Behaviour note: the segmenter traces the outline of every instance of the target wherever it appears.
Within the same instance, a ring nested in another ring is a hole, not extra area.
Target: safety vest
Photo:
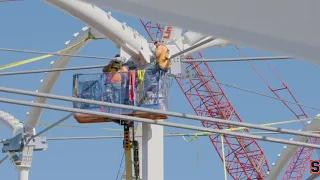
[[[170,63],[168,61],[170,57],[170,51],[165,45],[161,45],[157,48],[161,48],[159,47],[162,46],[166,48],[167,49],[165,53],[162,52],[159,56],[157,60],[157,64],[162,67],[165,68],[169,69]]]

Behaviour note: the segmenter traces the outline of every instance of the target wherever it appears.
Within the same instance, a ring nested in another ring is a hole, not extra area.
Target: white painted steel
[[[150,52],[149,44],[145,38],[136,31],[128,26],[127,26],[125,22],[122,23],[112,17],[111,12],[106,12],[96,6],[89,3],[76,0],[67,0],[69,1],[61,0],[47,0],[45,1],[53,5],[82,21],[92,27],[111,40],[123,51],[127,54],[131,56],[134,61],[137,65],[144,65],[150,62],[150,58],[153,56],[151,50]]]
[[[286,165],[290,160],[299,147],[300,146],[286,145],[288,146],[284,146],[284,150],[280,155],[276,161],[275,161],[267,178],[270,180],[278,179],[278,177],[282,171],[286,166]],[[318,114],[317,117],[311,122],[312,121],[308,121],[307,125],[305,127],[302,131],[315,131],[319,129],[320,129],[320,118]],[[305,142],[308,138],[309,137],[303,136],[296,136],[294,139],[294,141]]]
[[[34,129],[37,125],[39,121],[43,111],[43,108],[31,107],[28,117],[28,118],[25,123],[25,130],[27,134],[30,134],[35,135],[35,133]],[[61,73],[62,72],[49,72],[44,79],[40,86],[39,92],[47,93],[51,93],[52,90]],[[60,56],[51,66],[50,68],[63,68],[67,66],[70,61],[71,61],[72,57],[64,56]],[[84,28],[81,33],[77,36],[71,41],[70,42],[67,47],[71,46],[87,38],[88,37],[88,33],[90,28]],[[88,40],[88,41],[82,44],[71,49],[65,51],[65,53],[70,54],[75,54],[84,46],[88,43],[92,41],[93,40]],[[41,103],[45,103],[47,99],[47,98],[36,97],[34,101],[35,102]],[[102,37],[101,34],[96,31],[92,30],[91,29],[91,33],[97,38]]]
[[[195,0],[164,0],[160,1],[156,0],[91,0],[81,0],[89,2],[110,10],[118,11],[132,16],[141,17],[164,24],[169,24],[204,34],[228,40],[232,42],[252,47],[266,50],[283,55],[288,55],[307,60],[308,61],[320,65],[319,55],[320,57],[320,37],[318,33],[320,29],[320,24],[316,23],[320,16],[320,2],[316,0],[307,1],[295,0],[284,0],[280,1],[276,0],[261,1],[251,0]]]
[[[13,132],[13,136],[14,136],[20,132],[22,132],[23,128],[23,124],[20,121],[10,114],[6,112],[2,111],[0,111],[0,124],[4,125],[6,127],[11,130],[12,134]]]
[[[160,125],[151,124],[143,123],[142,126],[142,168],[143,170],[142,175],[142,179],[163,180],[164,180],[164,135],[163,131],[164,127]]]
[[[29,178],[29,168],[22,167],[18,167],[20,168],[17,168],[17,170],[19,174],[19,180],[28,180]]]

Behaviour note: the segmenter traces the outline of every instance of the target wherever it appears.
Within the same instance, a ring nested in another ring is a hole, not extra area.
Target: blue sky
[[[1,24],[0,33],[0,47],[46,51],[52,52],[65,48],[64,42],[71,40],[73,34],[80,31],[85,24],[61,11],[41,1],[23,1],[25,2],[0,3],[0,20]],[[106,139],[104,140],[55,141],[49,141],[49,149],[44,152],[35,152],[33,163],[29,179],[36,180],[75,179],[79,180],[94,179],[115,179],[118,171],[123,150],[121,139]],[[192,143],[187,143],[182,138],[177,137],[173,138],[165,138],[165,180],[182,179],[186,180],[201,179],[223,179],[223,166],[213,146],[207,137],[200,138]],[[244,121],[257,124],[294,119],[293,114],[280,102],[226,87],[223,87],[228,97]],[[319,97],[318,92],[319,86],[313,79],[320,75],[318,67],[305,61],[274,61],[270,62],[294,93],[300,102],[314,107],[319,107],[318,102]],[[267,94],[273,95],[267,87],[247,62],[237,62],[235,63],[215,63],[210,65],[218,80],[224,82]],[[122,131],[107,131],[98,128],[119,128],[113,124],[96,124],[84,129],[56,127],[44,135],[48,137],[77,136],[115,135],[120,135]],[[45,78],[45,73],[19,76],[7,76],[1,77],[1,86],[34,91],[39,88],[41,79]],[[79,54],[111,57],[119,51],[112,42],[105,40],[99,40],[87,45]],[[175,81],[171,90],[169,110],[192,114],[195,114]],[[71,96],[72,88],[72,72],[63,72],[53,90],[54,94]],[[240,53],[235,48],[227,47],[208,50],[204,52],[205,58],[232,57],[241,57]],[[0,109],[9,112],[21,121],[25,121],[29,107],[0,103]],[[264,142],[259,142],[266,154],[270,165],[282,150],[283,145]],[[0,65],[5,64],[37,56],[32,54],[0,52]],[[51,63],[56,57],[46,59],[4,71],[13,71],[49,68]],[[113,16],[120,21],[124,21],[142,34],[146,35],[139,19],[113,12]],[[17,174],[12,165],[7,161],[0,166],[0,175],[8,180],[17,179]],[[263,62],[254,62],[275,89],[281,85]],[[69,113],[45,110],[41,118],[42,122],[55,122]],[[104,64],[109,62],[101,60],[74,58],[68,67],[74,66]],[[3,97],[32,101],[33,97],[0,93]],[[170,117],[169,121],[195,125],[202,125],[198,122]],[[51,100],[47,103],[71,107],[72,103]],[[247,56],[258,56],[257,52],[253,49],[243,48]],[[4,138],[12,136],[8,130],[1,128],[0,137]],[[300,123],[278,126],[288,128],[301,129]],[[180,129],[165,128],[165,132],[188,132]],[[305,109],[311,118],[316,115],[317,111]],[[77,125],[76,121],[71,118],[65,124]],[[100,69],[81,71],[83,72],[100,72]],[[275,137],[288,138],[292,136],[279,135]],[[45,127],[38,127],[38,132]],[[263,52],[266,56],[272,54]],[[316,152],[313,159],[317,158]],[[197,153],[200,155],[198,160]]]

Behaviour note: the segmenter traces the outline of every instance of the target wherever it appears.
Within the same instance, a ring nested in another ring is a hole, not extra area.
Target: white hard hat
[[[121,62],[122,60],[122,58],[120,57],[115,57],[114,61],[117,62]]]

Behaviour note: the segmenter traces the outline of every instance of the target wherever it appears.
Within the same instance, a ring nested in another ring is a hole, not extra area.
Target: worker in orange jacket
[[[123,101],[125,97],[125,93],[127,82],[127,75],[128,71],[127,67],[123,64],[122,65],[120,54],[117,54],[114,60],[110,61],[108,65],[103,68],[103,72],[105,73],[106,79],[105,86],[106,94],[104,95],[105,101],[113,103],[123,104]]]

